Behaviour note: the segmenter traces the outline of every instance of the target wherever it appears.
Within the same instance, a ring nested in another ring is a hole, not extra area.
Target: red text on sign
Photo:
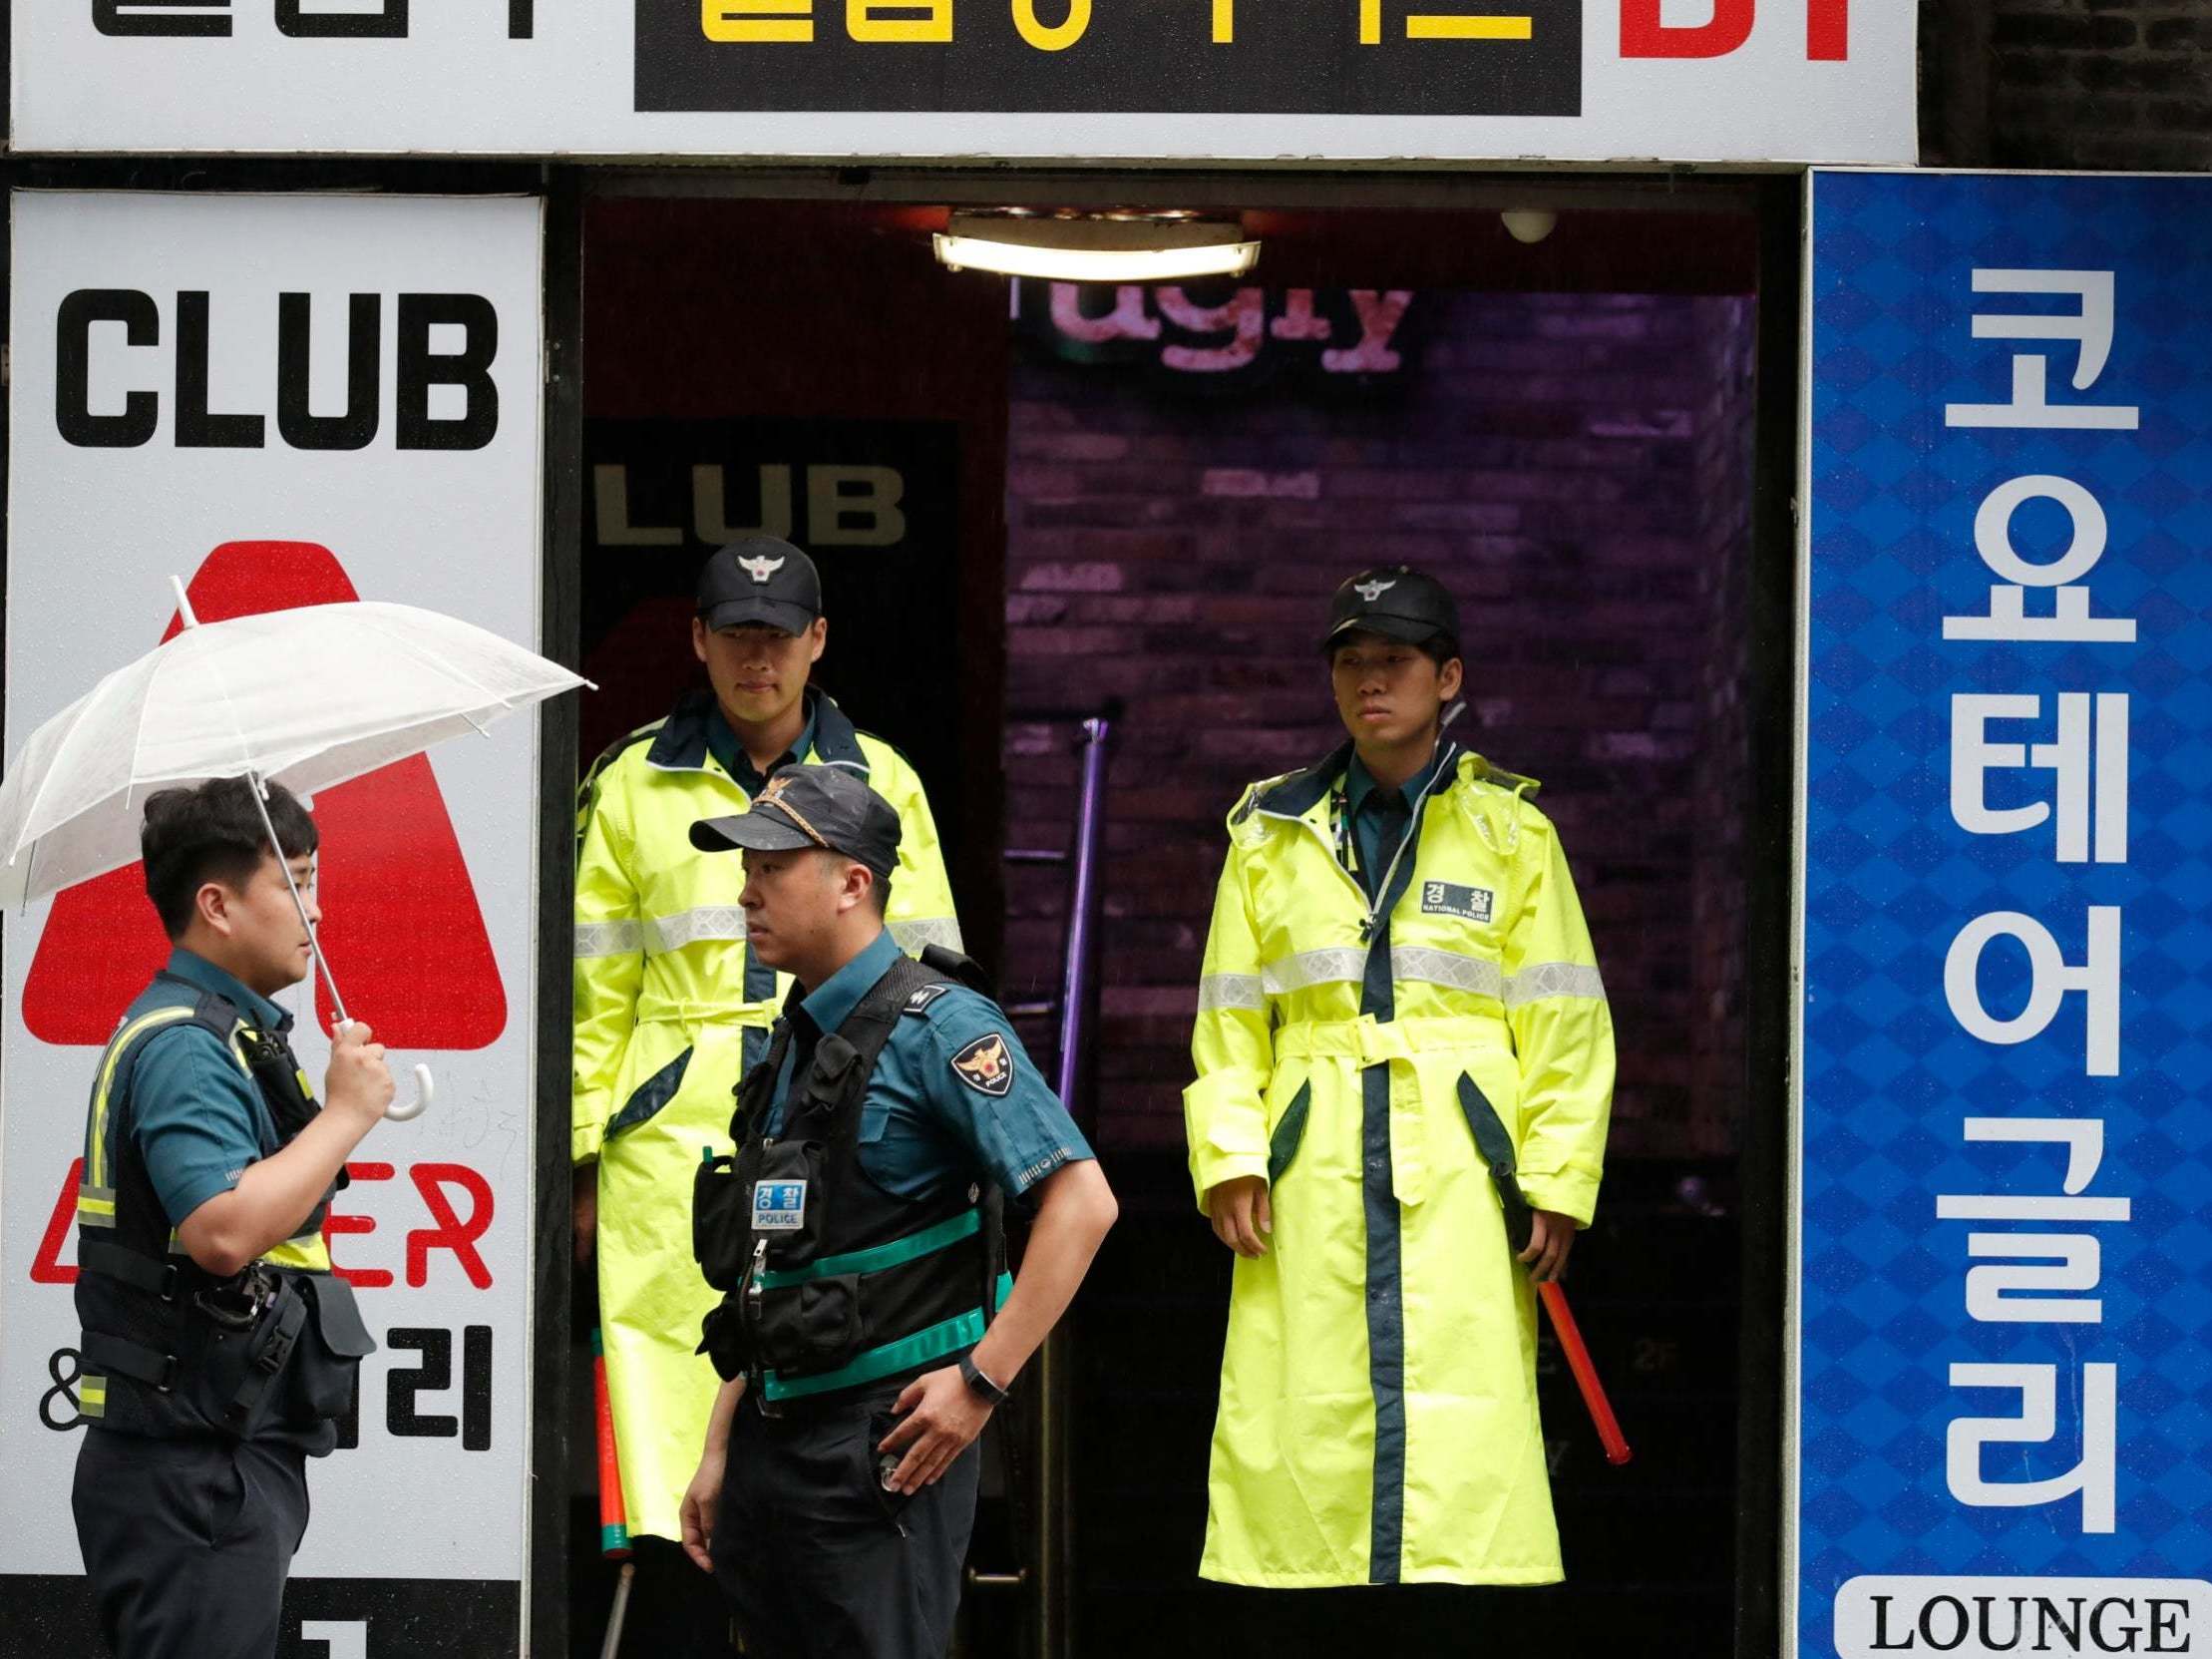
[[[450,1252],[474,1289],[490,1289],[494,1279],[477,1246],[494,1219],[496,1205],[492,1186],[478,1170],[457,1163],[429,1162],[410,1165],[407,1173],[432,1223],[405,1233],[405,1273],[407,1286],[420,1289],[428,1283],[432,1253]],[[29,1272],[32,1282],[74,1286],[79,1268],[61,1258],[75,1216],[77,1194],[82,1175],[82,1158],[71,1161]],[[332,1242],[333,1272],[357,1288],[386,1288],[394,1283],[394,1273],[380,1266],[346,1267],[335,1260],[337,1238],[371,1234],[379,1229],[375,1217],[342,1213],[334,1209],[326,1216],[325,1235]],[[347,1169],[355,1184],[394,1180],[397,1170],[392,1163],[350,1162]],[[466,1196],[468,1208],[465,1217],[456,1206],[453,1191]]]
[[[1708,59],[1731,55],[1746,43],[1754,27],[1759,0],[1710,0],[1711,18],[1702,24],[1669,24],[1663,20],[1664,0],[1621,0],[1621,56],[1632,59]],[[1847,61],[1849,56],[1849,0],[1764,0],[1770,9],[1779,5],[1803,3],[1806,19],[1805,56],[1808,61]]]

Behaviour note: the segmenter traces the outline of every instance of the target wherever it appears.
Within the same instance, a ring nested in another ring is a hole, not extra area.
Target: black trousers
[[[214,1439],[155,1440],[88,1428],[76,1467],[72,1500],[79,1540],[106,1641],[117,1659],[272,1659],[276,1652],[285,1579],[310,1517],[303,1452],[295,1446]]]
[[[639,1533],[631,1537],[634,1583],[625,1618],[622,1652],[649,1655],[656,1659],[726,1659],[736,1651],[732,1639],[732,1614],[722,1591],[675,1542]]]
[[[833,1405],[793,1408],[785,1418],[767,1419],[748,1398],[736,1415],[713,1540],[717,1579],[730,1600],[747,1659],[941,1659],[949,1642],[977,1495],[980,1445],[970,1446],[937,1482],[909,1499],[882,1490],[875,1447],[892,1430],[896,1390]]]

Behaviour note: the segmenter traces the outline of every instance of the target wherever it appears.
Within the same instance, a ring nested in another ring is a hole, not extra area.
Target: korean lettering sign
[[[155,647],[173,622],[172,574],[203,621],[358,598],[420,604],[532,643],[540,625],[541,205],[529,199],[34,193],[13,195],[6,713],[10,748],[103,673]],[[406,1066],[433,1064],[438,1097],[419,1120],[377,1127],[358,1149],[327,1221],[331,1252],[377,1342],[331,1457],[313,1466],[313,1514],[286,1606],[333,1655],[407,1653],[489,1659],[522,1652],[531,1435],[534,841],[541,789],[529,720],[318,792],[320,933],[351,1008]],[[39,1607],[39,1619],[0,1618],[0,1659],[100,1649],[70,1515],[70,1475],[83,1441],[74,1190],[93,1070],[119,1016],[169,954],[136,866],[8,912],[0,929],[0,1605]],[[319,1086],[327,1063],[328,999],[305,984],[281,994],[303,1068]]]
[[[433,153],[503,155],[1332,161],[1458,159],[1910,162],[1914,156],[1915,7],[1843,0],[625,0],[555,6],[507,0],[54,0],[14,8],[14,144],[25,151]]]
[[[2190,1652],[2212,1648],[2212,362],[2193,339],[2212,262],[2212,188],[2200,180],[1814,175],[1802,1041],[1794,1429],[1795,1650],[1801,1654]]]
[[[1247,0],[1185,0],[1182,9],[1105,0],[1020,0],[988,7],[954,0],[641,0],[636,71],[638,109],[1184,110],[1574,116],[1582,113],[1582,0],[1517,0],[1507,8],[1482,0],[1345,0],[1333,6],[1286,6]]]

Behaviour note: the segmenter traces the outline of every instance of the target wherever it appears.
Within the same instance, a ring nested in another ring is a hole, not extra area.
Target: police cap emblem
[[[1388,580],[1375,580],[1354,585],[1354,590],[1365,603],[1374,604],[1383,593],[1396,586],[1395,578]]]
[[[785,557],[770,558],[764,557],[741,557],[736,561],[756,585],[766,585],[774,574],[784,566],[787,561]]]

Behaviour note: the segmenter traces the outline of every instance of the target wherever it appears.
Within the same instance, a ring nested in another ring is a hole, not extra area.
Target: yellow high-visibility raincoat
[[[1185,1094],[1191,1167],[1199,1197],[1232,1177],[1269,1178],[1274,1221],[1265,1256],[1237,1259],[1210,1479],[1203,1577],[1270,1587],[1411,1582],[1541,1584],[1563,1577],[1535,1392],[1535,1292],[1506,1243],[1502,1207],[1467,1118],[1485,1096],[1512,1136],[1528,1202],[1588,1223],[1596,1203],[1614,1079],[1613,1027],[1591,943],[1555,829],[1528,798],[1537,786],[1453,745],[1413,809],[1408,839],[1374,909],[1338,857],[1347,744],[1314,768],[1252,786],[1235,811],[1204,966],[1193,1044],[1197,1079]]]
[[[697,1466],[718,1379],[708,1359],[695,1353],[704,1316],[717,1299],[694,1262],[691,1231],[693,1173],[707,1153],[729,1152],[734,1084],[760,1053],[791,982],[753,959],[746,949],[740,857],[696,852],[689,838],[695,820],[745,810],[750,798],[709,744],[718,714],[711,692],[689,693],[666,719],[632,733],[601,756],[580,790],[575,919],[572,1158],[598,1164],[598,1286],[609,1395],[630,1531],[680,1540],[679,1500]],[[799,759],[858,768],[899,813],[903,833],[887,911],[892,934],[912,954],[932,943],[958,949],[959,932],[934,824],[918,774],[890,744],[855,729],[831,698],[809,691],[811,722]]]

